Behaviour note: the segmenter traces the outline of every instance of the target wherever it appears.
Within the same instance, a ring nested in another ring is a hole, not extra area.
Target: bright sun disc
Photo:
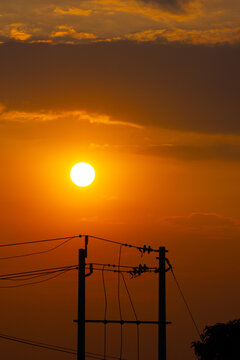
[[[81,162],[82,163],[78,163],[73,166],[70,173],[70,176],[74,184],[75,184],[78,186],[84,187],[90,185],[93,181],[95,177],[95,173],[94,169],[91,165],[87,163]]]

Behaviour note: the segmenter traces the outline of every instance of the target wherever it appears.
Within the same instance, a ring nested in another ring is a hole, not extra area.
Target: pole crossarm
[[[148,321],[134,320],[136,321],[130,320],[85,320],[86,323],[101,323],[106,324],[111,323],[115,323],[123,325],[126,324],[138,324],[136,325],[145,324],[154,324],[158,325],[159,323],[159,321]],[[165,324],[172,324],[172,322],[166,321]],[[74,320],[74,322],[78,322],[78,320]]]

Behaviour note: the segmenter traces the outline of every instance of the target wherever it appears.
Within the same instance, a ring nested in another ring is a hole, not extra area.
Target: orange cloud
[[[52,32],[50,36],[52,38],[65,37],[69,37],[80,40],[81,39],[96,39],[96,37],[94,34],[90,33],[78,32],[74,29],[72,27],[64,26],[58,26],[58,31]]]
[[[31,43],[52,43],[52,40],[48,39],[49,40],[32,40]]]
[[[92,10],[87,10],[79,8],[74,7],[72,8],[67,9],[69,10],[64,10],[60,8],[56,8],[54,9],[54,13],[62,15],[69,15],[86,16],[90,16],[92,12]]]
[[[98,124],[118,126],[125,126],[140,129],[144,127],[135,123],[127,122],[123,121],[113,120],[108,115],[104,114],[91,113],[83,110],[67,111],[41,111],[37,112],[15,111],[5,111],[5,107],[0,104],[0,121],[11,122],[18,122],[22,123],[29,122],[42,122],[55,121],[63,119],[70,119],[89,122],[91,124]]]
[[[203,30],[195,30],[177,29],[177,28],[169,30],[162,29],[156,30],[152,29],[132,34],[128,34],[126,37],[127,39],[142,42],[151,41],[155,41],[161,39],[166,40],[169,42],[178,42],[178,41],[191,44],[207,44],[230,43],[236,43],[240,41],[240,27],[234,28],[226,28],[211,29]]]
[[[96,124],[115,125],[122,126],[126,126],[140,129],[144,127],[143,126],[133,123],[122,121],[114,120],[114,121],[110,119],[111,118],[107,115],[103,115],[93,116],[94,115],[86,112],[81,112],[81,118],[90,122],[88,123]]]
[[[17,28],[12,28],[10,32],[10,38],[12,38],[16,40],[20,40],[23,41],[29,39],[32,35],[22,30],[20,30]]]

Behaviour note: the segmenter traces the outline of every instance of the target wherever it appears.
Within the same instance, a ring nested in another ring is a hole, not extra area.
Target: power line
[[[22,272],[11,273],[0,275],[0,280],[6,280],[21,277],[32,275],[36,275],[43,274],[43,273],[50,274],[54,272],[64,271],[65,269],[70,270],[74,270],[78,268],[78,265],[67,265],[69,266],[56,267],[52,268],[48,268],[36,270],[34,270]]]
[[[69,241],[73,239],[70,238],[64,241],[60,244],[50,249],[37,252],[34,252],[20,255],[16,255],[5,257],[0,257],[0,260],[7,260],[11,259],[27,257],[31,256],[38,255],[46,253],[53,251],[69,242]]]
[[[71,348],[55,345],[50,344],[33,340],[28,340],[28,339],[11,336],[4,334],[0,333],[0,338],[11,341],[22,343],[28,345],[42,348],[50,350],[53,350],[66,353],[75,355],[77,352],[76,350]],[[89,352],[86,352],[86,356],[90,358],[97,359],[102,359],[102,354]],[[118,360],[119,358],[118,357],[110,355],[106,357],[109,359],[114,359]]]
[[[6,244],[0,244],[0,248],[3,247],[8,247],[17,246],[33,244],[46,242],[57,241],[70,239],[79,238],[77,237],[81,238],[83,236],[81,235],[75,235],[73,236],[62,237],[56,238],[52,238],[48,239],[38,240],[23,242],[14,243]]]
[[[135,277],[140,276],[142,273],[149,272],[157,273],[158,271],[159,270],[155,267],[149,267],[144,264],[144,265],[139,264],[138,266],[131,266],[119,265],[101,264],[93,263],[92,266],[93,264],[98,265],[104,265],[104,269],[102,268],[100,268],[92,267],[93,270],[102,271],[107,271],[117,273],[126,273],[130,274],[132,278]],[[118,270],[122,268],[124,269],[126,268],[130,270]],[[109,267],[113,267],[113,269],[105,268],[106,266]],[[115,268],[117,267],[118,269],[116,270]]]
[[[13,281],[21,281],[19,282],[23,281],[30,280],[42,277],[53,274],[53,273],[60,272],[58,271],[53,271],[48,273],[46,272],[44,273],[31,276],[29,276],[31,275],[22,277],[14,278],[10,278],[4,280]]]
[[[92,265],[95,265],[107,267],[111,267],[115,268],[115,267],[119,268],[134,269],[138,268],[140,266],[126,265],[112,264],[106,263],[108,264],[98,263],[91,262]],[[144,264],[145,265],[141,265],[142,267],[147,269],[148,270],[156,270],[159,268],[155,267],[149,267]]]
[[[1,334],[0,332],[0,336],[8,337],[10,339],[14,339],[21,340],[31,343],[40,344],[38,345],[43,345],[55,348],[59,348],[64,350],[68,350],[71,351],[76,352],[76,350],[71,348],[55,345],[50,344],[48,343],[40,342],[35,340],[31,340],[23,338],[15,337],[16,336],[12,336],[5,334]]]
[[[37,270],[33,270],[22,272],[11,273],[0,275],[0,280],[8,280],[17,278],[28,277],[32,275],[37,276],[44,275],[42,274],[47,274],[47,275],[52,273],[67,270],[73,270],[78,269],[78,265],[67,265],[69,266],[58,267],[41,269]],[[104,271],[111,271],[111,269],[104,269]],[[95,263],[95,265],[102,265],[104,264],[99,264]],[[96,270],[100,270],[102,269],[94,268]],[[132,269],[135,267],[127,267]],[[90,266],[90,264],[85,264],[88,266]],[[108,264],[104,265],[107,266],[108,266]],[[117,265],[112,265],[115,266]]]
[[[76,354],[76,352],[69,349],[70,350],[65,349],[55,346],[48,345],[46,344],[42,344],[31,341],[24,339],[12,337],[6,335],[0,334],[0,338],[21,343],[28,345],[37,347],[42,348],[48,349],[49,350],[53,350],[70,354]]]
[[[28,241],[15,243],[5,244],[0,244],[0,248],[5,247],[9,247],[25,245],[40,243],[56,241],[71,239],[77,238],[81,238],[85,236],[87,236],[90,238],[95,239],[106,242],[111,243],[118,245],[120,245],[131,248],[134,248],[140,251],[142,255],[145,253],[158,252],[158,250],[157,249],[153,249],[150,245],[148,246],[144,245],[142,248],[142,246],[138,246],[131,244],[121,242],[99,237],[92,235],[80,234],[78,235],[68,236],[66,237],[52,238],[40,240]]]
[[[101,270],[103,269],[99,268],[92,267],[92,270],[99,271],[111,272],[116,273],[126,273],[132,276],[133,271],[129,270],[122,270],[118,271],[120,270],[111,269],[107,269]],[[143,272],[148,272],[155,273],[157,272],[150,270],[145,271]]]
[[[143,247],[130,244],[121,242],[108,239],[95,236],[91,235],[85,235],[88,236],[90,238],[91,238],[106,242],[131,248],[134,248],[138,250],[143,254],[146,252],[149,254],[149,253],[154,252],[158,252],[158,250],[156,249],[151,248],[150,244],[149,246],[144,245]]]
[[[124,276],[122,272],[121,275],[123,280],[123,284],[124,283],[127,294],[132,308],[134,315],[136,321],[138,321],[138,317],[136,313],[136,312],[131,296],[127,286],[127,284]]]
[[[4,274],[0,275],[0,281],[7,280],[11,280],[17,281],[28,280],[39,277],[44,276],[50,275],[56,273],[70,271],[78,269],[78,265],[69,265],[67,266],[51,268],[48,268],[37,270]],[[138,267],[119,265],[102,264],[94,263],[96,267],[101,265],[113,267],[113,269],[107,268],[101,268],[93,267],[90,263],[85,265],[94,270],[99,271],[104,271],[118,273],[127,273],[133,276],[135,273],[139,275],[144,272],[156,272],[156,268],[148,268],[145,264],[144,266],[140,265]],[[127,268],[131,270],[116,270],[115,267],[126,269]]]
[[[68,270],[63,271],[65,272],[61,272],[54,275],[46,279],[41,280],[33,282],[30,282],[22,284],[6,286],[0,286],[0,288],[14,288],[23,287],[31,285],[33,285],[49,281],[50,280],[55,279],[55,278],[60,276],[67,272]]]

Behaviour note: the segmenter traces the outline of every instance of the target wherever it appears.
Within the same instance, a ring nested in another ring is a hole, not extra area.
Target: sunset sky
[[[1,244],[80,234],[90,234],[135,244],[167,247],[173,267],[201,331],[205,326],[238,318],[240,298],[239,284],[240,224],[240,118],[239,114],[240,72],[240,2],[236,0],[109,0],[66,1],[36,0],[8,1],[2,0],[0,6],[0,76]],[[76,326],[73,322],[77,313],[77,274],[73,273],[42,284],[11,289],[0,288],[1,320],[0,333],[76,348]],[[167,272],[167,320],[174,322],[168,328],[168,360],[195,359],[190,343],[198,338],[171,276]],[[1,260],[1,274],[77,263],[78,249],[84,243],[78,239],[50,253],[11,260]],[[139,279],[127,281],[140,318],[153,319],[157,316],[157,275],[144,273]],[[11,360],[18,354],[26,360],[65,360],[67,355],[34,349],[0,340],[4,360]],[[101,274],[95,273],[87,279],[87,313],[89,318],[102,318],[104,308]],[[96,173],[95,181],[87,188],[76,187],[69,178],[72,165],[83,161],[92,164]],[[118,247],[90,240],[88,262],[118,262]],[[141,360],[156,359],[156,329],[141,327]],[[102,326],[94,326],[87,331],[87,351],[102,353]],[[143,263],[157,265],[153,255],[141,257],[137,251],[124,249],[122,263],[136,265]],[[135,329],[131,326],[125,333],[124,355],[128,359],[136,360]],[[116,274],[106,274],[113,317],[118,317],[116,294]],[[1,249],[1,257],[49,249],[50,245]],[[115,326],[109,341],[109,353],[119,356],[119,329]],[[126,317],[133,316],[122,288],[123,304],[126,308]]]

